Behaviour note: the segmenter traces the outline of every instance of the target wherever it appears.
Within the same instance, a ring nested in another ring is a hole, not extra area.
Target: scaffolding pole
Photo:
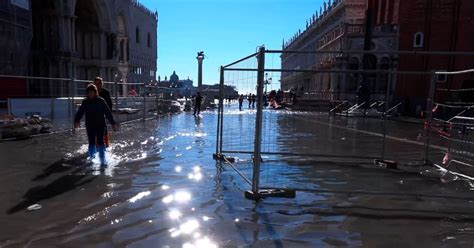
[[[221,115],[220,122],[220,132],[219,130],[220,138],[220,147],[219,151],[220,153],[222,152],[223,144],[223,128],[224,128],[223,124],[224,120],[224,78],[224,71],[222,67],[221,75],[220,94],[219,104],[220,108],[220,117]]]
[[[426,118],[424,130],[425,134],[425,142],[424,163],[429,163],[429,159],[430,139],[430,132],[432,121],[433,105],[435,90],[436,75],[437,76],[436,72],[431,72],[431,76],[429,92],[427,100],[426,113]]]
[[[260,173],[261,157],[261,142],[262,132],[263,110],[263,91],[264,87],[265,61],[265,47],[260,47],[258,55],[258,63],[257,86],[257,113],[256,117],[255,138],[254,150],[253,159],[253,167],[252,190],[253,194],[257,196],[259,193]]]
[[[222,147],[221,149],[219,145],[221,140],[220,132],[221,124],[223,116],[221,116],[222,103],[223,97],[223,90],[222,90],[224,83],[224,68],[225,67],[221,66],[220,71],[220,87],[219,102],[218,109],[217,113],[218,113],[217,127],[216,134],[217,132],[216,146],[216,150],[215,155],[218,156],[222,151]]]
[[[386,126],[387,122],[387,116],[388,112],[387,111],[389,108],[390,98],[390,94],[392,79],[392,74],[388,74],[388,81],[386,93],[386,97],[384,106],[383,125],[383,134],[382,153],[382,160],[385,160],[386,156],[386,134],[387,130]]]

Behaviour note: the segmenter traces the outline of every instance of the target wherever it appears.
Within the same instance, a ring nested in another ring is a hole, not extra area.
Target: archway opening
[[[52,0],[31,0],[32,27],[33,35],[30,47],[30,59],[29,73],[31,76],[54,77],[60,77],[60,65],[55,56],[59,50],[60,46],[60,37],[57,18],[54,14],[59,7],[56,1]],[[33,79],[28,81],[29,94],[31,95],[48,97],[51,96],[57,96],[59,93],[60,85],[57,81],[51,80],[45,80]]]
[[[349,82],[348,89],[349,91],[353,91],[357,90],[358,85],[359,81],[359,74],[355,72],[349,74]],[[354,57],[350,59],[349,64],[349,70],[355,71],[359,70],[359,59],[356,57]]]
[[[92,60],[101,60],[110,55],[101,51],[106,49],[102,45],[106,37],[101,28],[99,14],[97,10],[97,3],[93,0],[77,0],[75,8],[75,15],[77,18],[75,22],[75,46],[76,56],[83,61],[80,65],[76,67],[76,76],[80,79],[88,79],[93,78],[96,76],[102,76],[99,66],[92,63]],[[91,60],[90,64],[83,62]]]

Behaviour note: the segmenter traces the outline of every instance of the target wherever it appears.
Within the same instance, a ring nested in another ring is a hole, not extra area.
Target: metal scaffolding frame
[[[427,117],[425,125],[430,125],[433,119],[432,112],[436,79],[436,75],[456,75],[468,73],[474,73],[474,69],[451,72],[423,71],[374,70],[338,70],[316,69],[287,69],[283,68],[277,69],[265,67],[265,54],[272,54],[376,54],[399,55],[426,55],[449,56],[474,56],[474,52],[418,51],[396,51],[388,52],[366,51],[297,51],[267,50],[263,47],[260,47],[257,52],[224,66],[220,67],[220,87],[216,142],[216,151],[214,155],[215,159],[223,161],[239,174],[252,188],[245,194],[247,198],[256,200],[274,195],[282,197],[294,197],[295,193],[293,190],[273,188],[271,189],[263,189],[260,187],[261,155],[268,155],[292,156],[305,157],[320,157],[350,159],[369,159],[380,162],[387,161],[386,149],[387,129],[387,113],[394,109],[389,107],[390,88],[394,75],[430,75],[431,81],[429,96],[427,100]],[[329,73],[386,74],[388,77],[388,84],[385,97],[385,102],[383,110],[382,149],[380,157],[360,156],[354,156],[350,155],[346,156],[325,154],[311,154],[280,152],[266,152],[261,150],[262,135],[263,109],[263,90],[265,83],[264,76],[266,72],[293,72],[312,73],[316,74],[321,73]],[[229,150],[223,149],[224,119],[224,100],[225,72],[257,72],[256,86],[257,92],[257,107],[255,127],[254,151],[249,151]],[[227,155],[229,154],[245,154],[252,155],[253,171],[251,181],[235,166],[235,160]],[[420,162],[424,164],[431,163],[430,159],[430,128],[425,128],[424,139],[425,152]],[[241,62],[254,57],[258,58],[257,59],[258,68],[249,68],[233,67]]]

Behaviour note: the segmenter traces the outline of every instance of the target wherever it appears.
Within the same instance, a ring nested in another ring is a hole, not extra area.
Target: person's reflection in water
[[[203,129],[202,119],[200,117],[196,117],[198,118],[195,118],[195,135],[194,135],[196,139],[195,139],[194,143],[198,144],[199,146],[203,146],[205,142],[205,140],[203,136],[201,134],[204,132]],[[200,150],[200,154],[201,153],[204,151]]]

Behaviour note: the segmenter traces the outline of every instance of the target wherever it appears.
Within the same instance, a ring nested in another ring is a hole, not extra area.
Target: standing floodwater
[[[283,180],[299,190],[295,199],[267,199],[258,203],[244,199],[243,191],[249,189],[233,170],[212,160],[215,144],[217,114],[205,111],[200,118],[187,114],[165,117],[152,121],[123,126],[121,132],[113,135],[108,168],[86,165],[85,155],[87,148],[83,132],[43,137],[0,144],[0,192],[3,200],[0,204],[0,247],[52,247],[229,247],[246,246],[269,247],[379,246],[408,247],[471,246],[474,240],[474,196],[463,182],[444,184],[437,179],[413,173],[362,166],[356,163],[334,163],[327,160],[282,160],[269,172],[262,173],[262,180]],[[271,112],[276,118],[271,130],[278,139],[278,148],[290,150],[297,145],[307,149],[347,149],[358,154],[361,144],[344,144],[346,138],[359,138],[348,129],[343,130],[318,125],[317,118],[309,118],[303,113]],[[235,117],[235,123],[251,125],[255,112],[251,109],[239,110],[236,102],[226,113]],[[378,126],[379,120],[364,120],[364,123],[348,123],[351,127],[373,130],[372,126]],[[322,137],[330,132],[334,143],[307,143],[307,137]],[[402,138],[416,136],[416,133],[399,131],[390,135]],[[35,211],[27,211],[28,206],[39,204],[42,208]],[[364,143],[371,143],[371,136],[362,136]],[[366,146],[362,151],[370,152],[371,146]],[[240,156],[242,162],[250,159],[245,156]],[[407,148],[403,153],[411,154]]]

